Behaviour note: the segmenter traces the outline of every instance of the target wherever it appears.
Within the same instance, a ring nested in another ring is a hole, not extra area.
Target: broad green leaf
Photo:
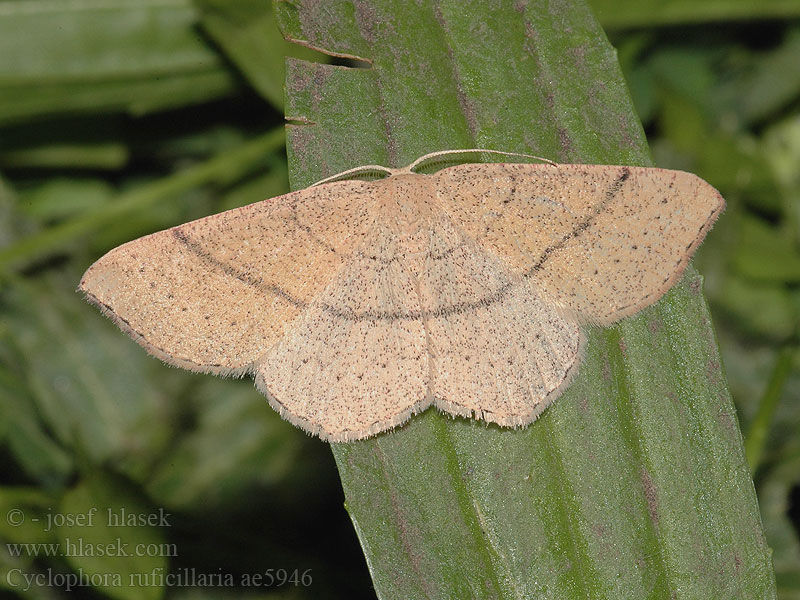
[[[650,598],[775,597],[774,579],[733,406],[727,391],[698,275],[693,270],[657,305],[611,329],[592,329],[585,363],[568,391],[530,427],[514,431],[428,411],[394,431],[363,442],[333,445],[349,512],[360,538],[379,598]],[[456,1],[397,3],[386,0],[363,4],[338,0],[326,3],[278,1],[274,5],[285,36],[333,54],[364,60],[370,68],[352,69],[292,61],[288,62],[286,115],[297,124],[289,126],[290,179],[295,190],[330,174],[361,164],[405,165],[424,153],[441,149],[481,147],[532,153],[562,162],[649,165],[648,151],[611,48],[587,8],[580,3],[474,3],[468,12]]]
[[[208,100],[229,94],[236,88],[236,82],[217,55],[205,42],[195,29],[197,16],[190,0],[118,0],[114,2],[96,2],[84,0],[1,0],[0,5],[0,124],[60,113],[123,111],[139,114]]]

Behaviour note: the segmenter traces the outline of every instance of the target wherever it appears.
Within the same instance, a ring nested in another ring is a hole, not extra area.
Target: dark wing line
[[[275,284],[263,282],[263,279],[253,277],[226,263],[217,259],[208,253],[200,244],[193,240],[182,231],[180,226],[171,230],[175,238],[189,250],[194,254],[210,265],[215,267],[227,275],[261,291],[272,294],[299,308],[305,308],[307,303],[293,296],[283,289]]]
[[[492,293],[478,300],[458,303],[452,305],[431,310],[426,310],[382,312],[373,310],[363,311],[356,311],[338,308],[326,303],[322,304],[323,310],[336,317],[353,322],[368,321],[384,321],[391,322],[403,320],[422,320],[430,318],[440,318],[472,311],[480,308],[487,307],[501,300],[507,296],[513,285],[512,283],[505,283]]]
[[[434,254],[430,252],[425,253],[425,258],[430,259],[435,262],[436,261],[441,260],[449,256],[458,249],[465,245],[464,243],[460,243],[437,254]],[[379,262],[385,265],[389,265],[401,259],[397,256],[388,259],[374,255],[367,254],[360,250],[356,253],[362,257],[374,261]]]
[[[297,228],[305,232],[311,240],[327,250],[336,254],[338,254],[335,248],[318,237],[313,232],[311,227],[301,222],[297,213],[297,201],[295,201],[290,204],[291,212],[291,219],[295,223]]]
[[[515,283],[507,282],[485,297],[469,302],[462,302],[430,310],[398,311],[357,311],[339,308],[326,303],[321,304],[323,310],[336,317],[353,322],[368,321],[384,321],[417,320],[431,318],[442,318],[487,307],[503,300],[508,294]],[[178,228],[174,228],[173,233],[178,240],[194,253],[205,261],[244,283],[278,296],[298,307],[305,308],[308,304],[295,298],[275,284],[268,284],[259,278],[254,278],[215,258],[206,252],[202,247],[187,236]],[[560,240],[545,249],[531,269],[523,275],[523,279],[533,277],[543,266],[552,254],[563,248],[569,240],[578,236],[590,226],[603,210],[616,196],[630,175],[630,171],[626,166],[607,191],[604,198],[582,222]],[[453,250],[449,250],[436,255],[431,255],[432,259],[439,260],[449,255]],[[393,261],[367,255],[362,253],[364,257],[377,260],[387,264]]]
[[[602,202],[597,205],[586,218],[571,231],[563,236],[559,241],[546,248],[540,257],[523,277],[533,277],[537,271],[541,270],[551,255],[561,249],[572,239],[577,237],[589,228],[597,217],[602,213],[604,209],[617,195],[625,182],[630,176],[630,170],[625,166],[620,174],[607,191]]]

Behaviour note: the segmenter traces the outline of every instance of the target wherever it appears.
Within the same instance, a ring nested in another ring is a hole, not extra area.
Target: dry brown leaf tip
[[[423,161],[449,152],[425,156],[405,169],[359,168],[385,171],[389,176],[379,181],[341,180],[337,177],[305,189],[198,220],[135,240],[110,251],[87,270],[78,289],[152,355],[170,364],[197,371],[228,375],[254,375],[257,385],[283,417],[328,441],[347,441],[366,438],[396,426],[432,405],[449,414],[477,418],[511,428],[530,424],[569,385],[580,363],[586,341],[581,323],[609,325],[654,303],[675,283],[725,205],[712,186],[690,173],[642,167],[508,163],[461,164],[425,176],[412,170]]]

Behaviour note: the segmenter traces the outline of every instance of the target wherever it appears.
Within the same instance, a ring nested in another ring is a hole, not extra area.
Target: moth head
[[[431,177],[414,173],[403,172],[391,176],[381,181],[382,191],[379,208],[393,225],[397,233],[404,235],[414,234],[419,228],[429,226],[431,220],[436,213],[436,190]]]

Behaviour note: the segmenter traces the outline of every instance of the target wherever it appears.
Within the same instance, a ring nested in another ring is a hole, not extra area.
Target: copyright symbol
[[[7,523],[10,525],[15,527],[23,524],[25,520],[24,512],[20,509],[13,509],[8,511],[7,516]]]

